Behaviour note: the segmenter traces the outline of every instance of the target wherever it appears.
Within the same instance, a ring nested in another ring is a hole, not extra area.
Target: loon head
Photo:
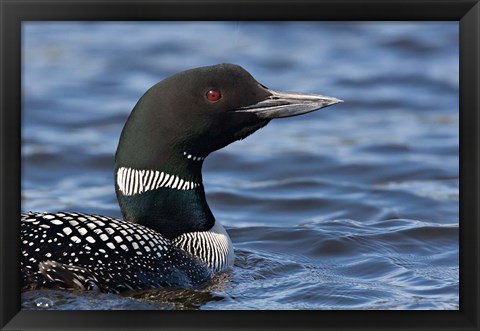
[[[206,231],[214,226],[215,221],[206,201],[202,183],[201,168],[204,160],[209,154],[249,135],[266,125],[271,119],[304,114],[342,101],[338,99],[319,95],[274,91],[259,83],[241,66],[230,64],[221,64],[184,71],[167,78],[150,88],[139,100],[129,117],[122,132],[116,154],[116,192],[124,218],[153,228],[168,238],[174,238],[187,232]]]

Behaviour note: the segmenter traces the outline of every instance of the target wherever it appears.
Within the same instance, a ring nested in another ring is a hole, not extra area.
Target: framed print
[[[70,329],[365,329],[417,329],[478,330],[478,221],[479,1],[351,1],[336,3],[320,1],[209,2],[17,1],[3,0],[1,34],[1,246],[1,325],[3,330]]]

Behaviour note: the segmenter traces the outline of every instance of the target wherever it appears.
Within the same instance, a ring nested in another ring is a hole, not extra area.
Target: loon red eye
[[[221,99],[221,95],[220,91],[216,90],[209,90],[206,94],[206,98],[211,102],[215,102]]]

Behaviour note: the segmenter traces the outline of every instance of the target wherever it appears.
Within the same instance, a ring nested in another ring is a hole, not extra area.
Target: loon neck
[[[169,239],[177,237],[185,233],[210,230],[216,221],[207,203],[202,182],[202,167],[207,151],[196,151],[202,144],[192,146],[188,135],[179,135],[179,131],[184,132],[194,132],[192,128],[187,127],[185,122],[173,117],[176,111],[163,111],[163,108],[169,109],[173,106],[164,100],[169,98],[157,84],[142,96],[130,114],[121,133],[115,157],[115,189],[124,220],[138,223],[153,229]]]
[[[190,232],[208,231],[214,226],[215,220],[206,200],[205,192],[202,183],[201,169],[204,158],[184,151],[175,153],[175,157],[171,157],[163,162],[154,162],[157,164],[147,165],[135,164],[135,162],[122,162],[121,158],[117,158],[115,181],[116,193],[124,219],[131,222],[139,223],[152,229],[171,239]]]

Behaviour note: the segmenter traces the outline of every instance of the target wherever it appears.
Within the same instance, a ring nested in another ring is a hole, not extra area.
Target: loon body
[[[94,290],[109,292],[165,287],[189,287],[201,285],[210,279],[215,273],[224,271],[233,265],[234,257],[232,244],[226,231],[214,217],[207,203],[203,186],[201,170],[204,160],[210,153],[251,134],[267,124],[271,119],[299,115],[341,102],[337,99],[319,95],[272,91],[259,83],[239,65],[221,64],[189,70],[173,75],[150,88],[140,99],[128,118],[121,135],[115,158],[115,190],[124,220],[120,220],[104,216],[69,212],[47,213],[28,212],[21,215],[21,233],[22,251],[21,268],[24,288],[48,288]]]

